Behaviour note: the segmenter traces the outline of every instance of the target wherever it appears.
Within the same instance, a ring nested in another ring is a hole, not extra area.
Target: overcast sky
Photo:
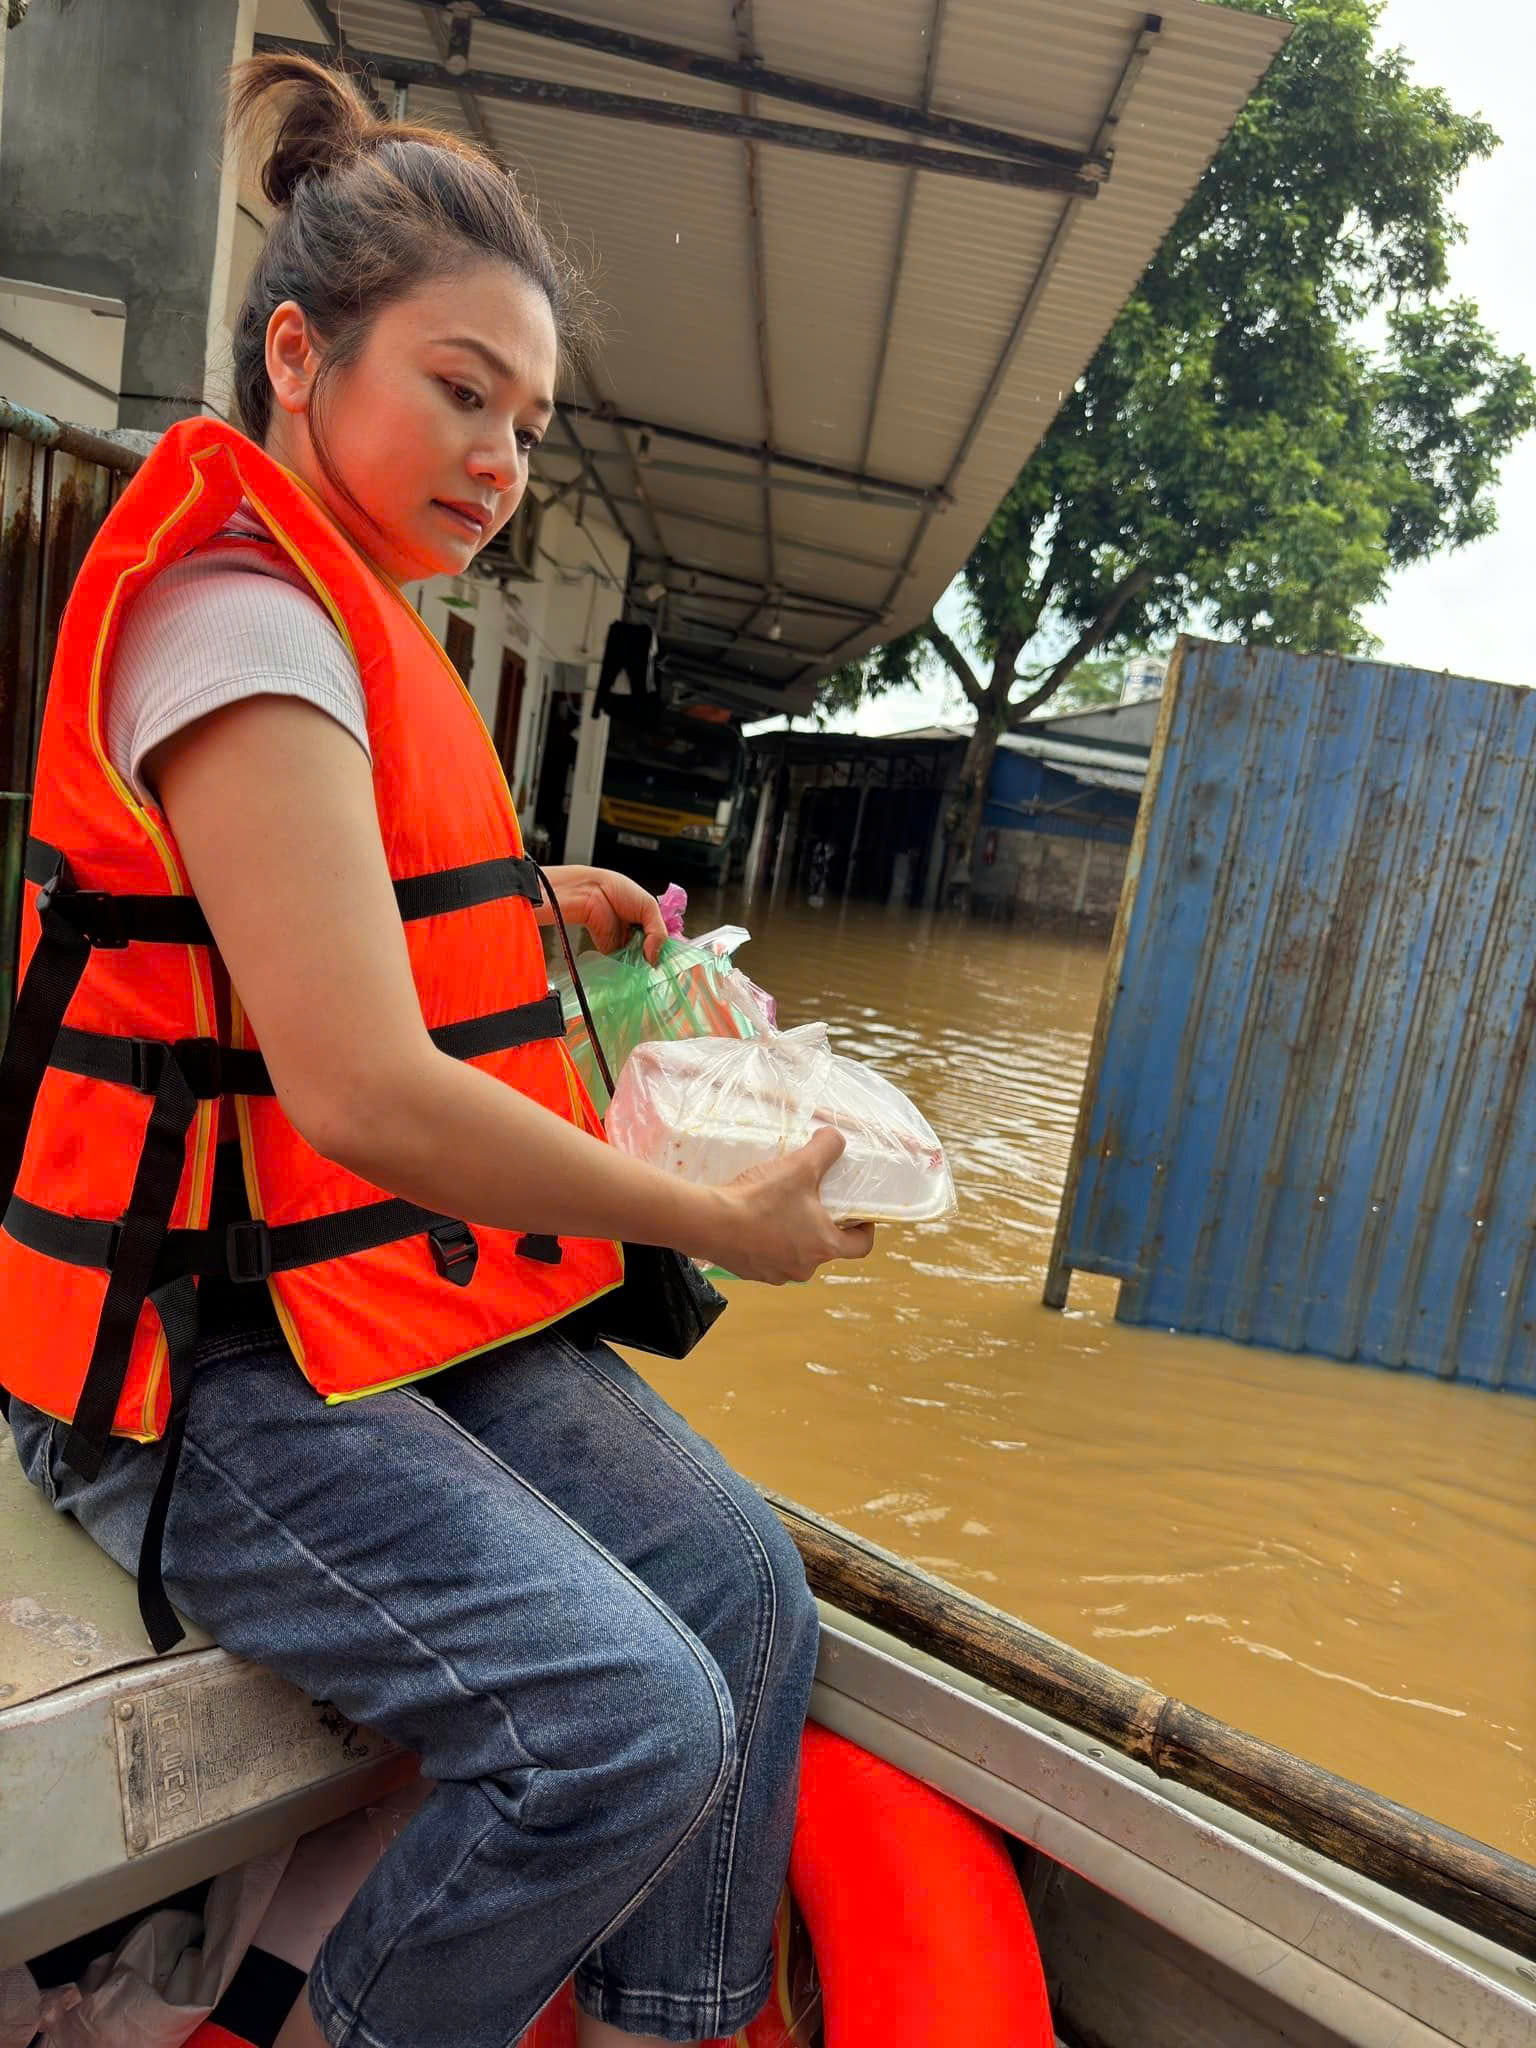
[[[1531,113],[1532,80],[1536,78],[1536,8],[1527,0],[1388,0],[1379,41],[1405,48],[1419,81],[1444,86],[1458,112],[1482,114],[1503,139],[1499,152],[1465,176],[1453,202],[1467,232],[1452,256],[1452,290],[1473,298],[1502,347],[1536,357],[1536,126]],[[1536,684],[1536,642],[1528,596],[1536,576],[1536,440],[1530,435],[1506,459],[1498,492],[1499,529],[1477,545],[1418,565],[1394,578],[1384,601],[1365,615],[1388,660],[1512,683]],[[959,713],[959,703],[940,686],[897,693],[845,722],[862,731],[891,731]],[[939,615],[953,630],[958,620],[952,593],[940,602]]]

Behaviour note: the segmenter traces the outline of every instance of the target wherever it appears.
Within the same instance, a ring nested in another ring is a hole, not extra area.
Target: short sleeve
[[[333,622],[312,594],[239,549],[192,555],[157,577],[129,611],[115,650],[108,684],[107,737],[111,763],[144,802],[155,799],[142,777],[142,763],[155,746],[218,708],[260,694],[286,694],[317,705],[350,732],[371,762],[365,694],[355,664]]]

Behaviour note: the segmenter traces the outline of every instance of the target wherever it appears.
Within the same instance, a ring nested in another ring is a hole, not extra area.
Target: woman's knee
[[[621,1655],[605,1660],[605,1670],[573,1688],[559,1741],[541,1744],[540,1766],[531,1774],[520,1817],[533,1829],[557,1826],[601,1808],[613,1830],[646,1837],[670,1850],[720,1798],[736,1761],[736,1725],[729,1689],[706,1649],[669,1617],[643,1609],[626,1635]]]

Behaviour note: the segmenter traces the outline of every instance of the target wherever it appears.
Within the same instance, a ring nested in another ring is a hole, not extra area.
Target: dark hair
[[[377,119],[348,78],[298,54],[264,54],[245,60],[231,72],[230,126],[238,143],[266,142],[261,187],[278,211],[254,266],[232,337],[235,397],[242,426],[258,442],[267,434],[273,400],[264,357],[267,326],[275,307],[290,299],[301,307],[324,353],[312,396],[311,431],[320,462],[331,474],[317,415],[328,379],[359,355],[376,314],[434,277],[450,277],[487,258],[505,260],[543,293],[551,308],[562,359],[582,352],[590,322],[590,296],[578,269],[554,246],[512,176],[475,144],[431,127]]]

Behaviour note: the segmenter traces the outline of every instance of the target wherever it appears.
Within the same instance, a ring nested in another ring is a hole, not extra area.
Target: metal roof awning
[[[1026,733],[1002,735],[998,748],[1038,760],[1049,768],[1083,784],[1139,795],[1144,787],[1147,757],[1132,751],[1080,745],[1044,735],[1037,736]]]
[[[516,171],[577,249],[591,252],[606,316],[601,359],[564,401],[537,467],[542,491],[597,496],[631,539],[635,590],[662,587],[661,640],[672,673],[745,710],[805,711],[825,670],[918,623],[950,580],[1112,321],[1287,32],[1282,22],[1179,0],[1152,14],[1123,0],[592,0],[579,13],[493,0],[259,0],[256,47],[297,42],[329,55],[341,26],[384,104],[403,86],[412,116],[479,137]]]

